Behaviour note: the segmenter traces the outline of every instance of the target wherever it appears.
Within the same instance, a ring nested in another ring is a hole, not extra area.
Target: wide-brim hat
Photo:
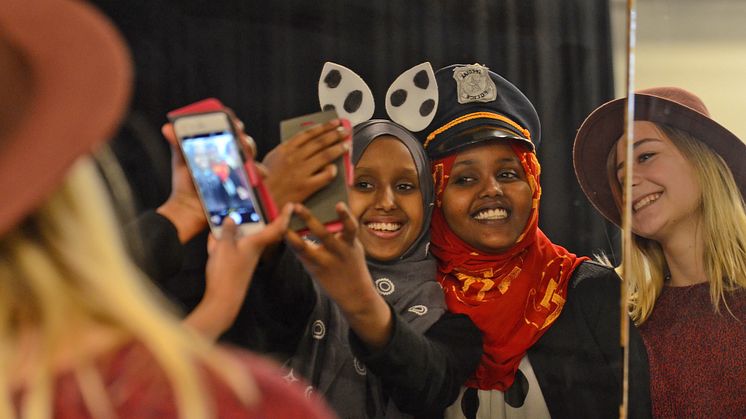
[[[639,91],[634,94],[635,102],[635,120],[646,121],[668,125],[686,132],[705,143],[723,159],[733,174],[742,196],[746,197],[746,144],[730,131],[711,118],[705,105],[697,96],[683,89],[675,87],[657,87]],[[607,160],[610,152],[623,133],[626,98],[619,98],[603,104],[589,115],[578,130],[574,143],[573,158],[576,175],[583,191],[595,207],[609,220],[617,225],[621,225],[621,216],[611,189],[607,172]]]
[[[27,86],[15,97],[24,99],[17,102],[0,104],[0,111],[5,113],[7,125],[0,128],[0,234],[4,234],[40,204],[62,181],[73,162],[108,139],[122,118],[129,99],[132,75],[131,60],[125,43],[110,21],[91,6],[76,0],[4,0],[0,12],[0,60],[4,60],[0,74],[0,91],[19,91],[19,86]],[[7,116],[12,112],[16,114],[11,122]],[[12,100],[4,96],[3,101]]]
[[[541,129],[538,114],[530,101],[515,85],[482,65],[476,64],[469,65],[458,64],[445,67],[435,72],[439,100],[435,116],[430,124],[422,131],[415,133],[431,159],[436,159],[459,152],[463,149],[490,141],[507,139],[520,142],[532,150],[538,147],[541,137]]]

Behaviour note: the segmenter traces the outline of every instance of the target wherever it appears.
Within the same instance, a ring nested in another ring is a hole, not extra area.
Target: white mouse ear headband
[[[318,92],[321,110],[336,110],[339,117],[348,119],[353,126],[359,123],[370,119],[373,115],[375,107],[373,95],[370,89],[360,76],[349,69],[336,63],[326,62],[323,67],[318,85]]]
[[[438,91],[432,67],[428,61],[409,69],[396,78],[387,91],[385,106],[391,120],[403,126],[412,132],[417,132],[426,128],[435,116],[438,104]],[[361,77],[348,68],[328,61],[323,67],[318,85],[319,104],[323,110],[335,109],[340,117],[349,119],[353,126],[370,119],[373,115],[375,107],[374,99],[370,89]]]

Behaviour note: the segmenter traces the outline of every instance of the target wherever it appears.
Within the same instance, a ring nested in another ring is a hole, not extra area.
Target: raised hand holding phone
[[[180,149],[171,123],[166,123],[161,128],[162,134],[170,145],[171,151],[171,191],[166,201],[157,208],[156,212],[168,219],[175,226],[180,243],[186,243],[208,226],[204,211],[182,153]]]
[[[181,243],[185,243],[209,226],[201,202],[177,139],[172,122],[167,122],[161,128],[162,135],[170,145],[172,157],[171,162],[171,192],[166,201],[157,208],[156,212],[168,219],[175,227]],[[244,124],[233,112],[230,108],[226,108],[218,99],[209,98],[169,112],[169,119],[173,120],[177,116],[196,112],[225,111],[230,115],[232,124],[239,140],[245,158],[251,159],[255,155],[256,149],[253,139],[244,132]]]
[[[240,145],[229,114],[222,110],[202,113],[170,114],[178,143],[182,151],[196,188],[209,225],[214,234],[219,236],[222,225],[227,216],[231,218],[238,224],[239,234],[247,234],[263,228],[265,223],[263,216],[244,165],[244,161],[240,152]]]
[[[201,301],[184,322],[209,338],[216,339],[232,325],[243,303],[260,256],[265,247],[279,242],[285,233],[293,210],[292,204],[286,204],[276,218],[262,230],[249,235],[239,236],[238,228],[231,218],[226,219],[219,238],[211,235],[208,240],[208,258],[206,270],[206,282],[205,293]]]
[[[337,176],[338,172],[335,161],[350,151],[350,142],[346,140],[350,135],[350,131],[344,127],[337,118],[328,122],[317,125],[292,136],[273,149],[267,154],[262,162],[268,170],[268,175],[265,182],[277,205],[281,206],[287,202],[301,202],[326,185]]]
[[[347,120],[339,120],[334,111],[325,111],[302,116],[282,121],[280,125],[282,144],[265,158],[265,162],[270,170],[271,178],[278,174],[282,178],[268,179],[267,183],[278,201],[302,202],[330,231],[339,231],[342,227],[333,208],[337,202],[347,202],[347,183],[351,178],[352,167],[350,158],[351,128]],[[290,228],[297,231],[307,229],[302,220],[295,216],[291,221]]]
[[[391,336],[392,318],[389,306],[375,288],[365,258],[365,252],[361,243],[357,238],[358,222],[344,203],[339,203],[334,207],[343,229],[338,232],[330,232],[304,205],[296,204],[294,212],[308,227],[310,234],[319,240],[317,244],[304,239],[296,232],[291,230],[286,233],[286,240],[313,279],[319,283],[329,297],[335,301],[360,339],[373,349],[381,348],[389,342]]]

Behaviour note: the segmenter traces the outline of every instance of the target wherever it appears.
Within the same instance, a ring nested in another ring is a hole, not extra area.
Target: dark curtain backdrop
[[[317,80],[324,61],[334,61],[357,71],[371,87],[379,105],[376,115],[384,118],[383,98],[389,84],[403,71],[421,62],[430,61],[435,69],[454,63],[483,63],[513,82],[534,102],[543,123],[543,137],[539,155],[543,168],[541,226],[551,239],[582,255],[610,249],[617,240],[615,231],[597,215],[580,190],[572,171],[571,150],[575,129],[595,106],[613,97],[609,8],[608,2],[595,0],[414,0],[380,1],[330,0],[321,1],[183,0],[100,0],[96,2],[119,26],[131,46],[136,65],[137,78],[132,113],[113,146],[132,182],[140,208],[154,208],[168,196],[169,150],[158,134],[168,110],[213,95],[234,109],[258,143],[261,156],[278,143],[279,120],[318,110],[316,91]]]

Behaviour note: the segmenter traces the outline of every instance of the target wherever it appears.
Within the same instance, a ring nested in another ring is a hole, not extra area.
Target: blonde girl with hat
[[[632,233],[631,271],[624,276],[630,293],[630,314],[640,330],[649,355],[653,412],[656,417],[746,417],[746,326],[746,214],[743,197],[746,190],[746,145],[737,137],[712,119],[703,102],[692,93],[677,87],[658,87],[635,92],[632,180]],[[622,134],[623,114],[626,98],[606,103],[591,113],[578,131],[574,152],[575,169],[584,192],[605,217],[619,226],[624,167],[630,167],[624,156],[627,144]]]
[[[254,356],[219,349],[183,327],[174,316],[166,312],[128,256],[121,242],[108,195],[93,162],[85,156],[111,134],[126,108],[131,78],[129,57],[121,37],[101,15],[83,2],[62,0],[6,1],[0,9],[0,88],[4,93],[0,114],[0,280],[0,417],[6,418],[225,417],[330,417],[319,401],[306,400],[300,388],[287,385],[271,366]],[[208,276],[250,276],[262,247],[280,237],[288,221],[289,212],[259,235],[235,238],[235,228],[213,248]]]
[[[479,64],[449,66],[436,71],[439,104],[431,122],[418,135],[432,161],[432,172],[435,180],[436,204],[431,225],[432,241],[431,250],[438,260],[438,276],[450,311],[467,314],[482,331],[484,354],[474,375],[466,383],[457,401],[445,412],[448,418],[475,418],[613,417],[618,415],[621,398],[621,352],[619,348],[619,279],[613,270],[580,257],[551,242],[537,225],[541,192],[540,167],[535,151],[541,138],[539,118],[532,104],[513,84]],[[634,330],[631,334],[631,386],[629,411],[632,418],[650,416],[645,352],[639,336]]]

